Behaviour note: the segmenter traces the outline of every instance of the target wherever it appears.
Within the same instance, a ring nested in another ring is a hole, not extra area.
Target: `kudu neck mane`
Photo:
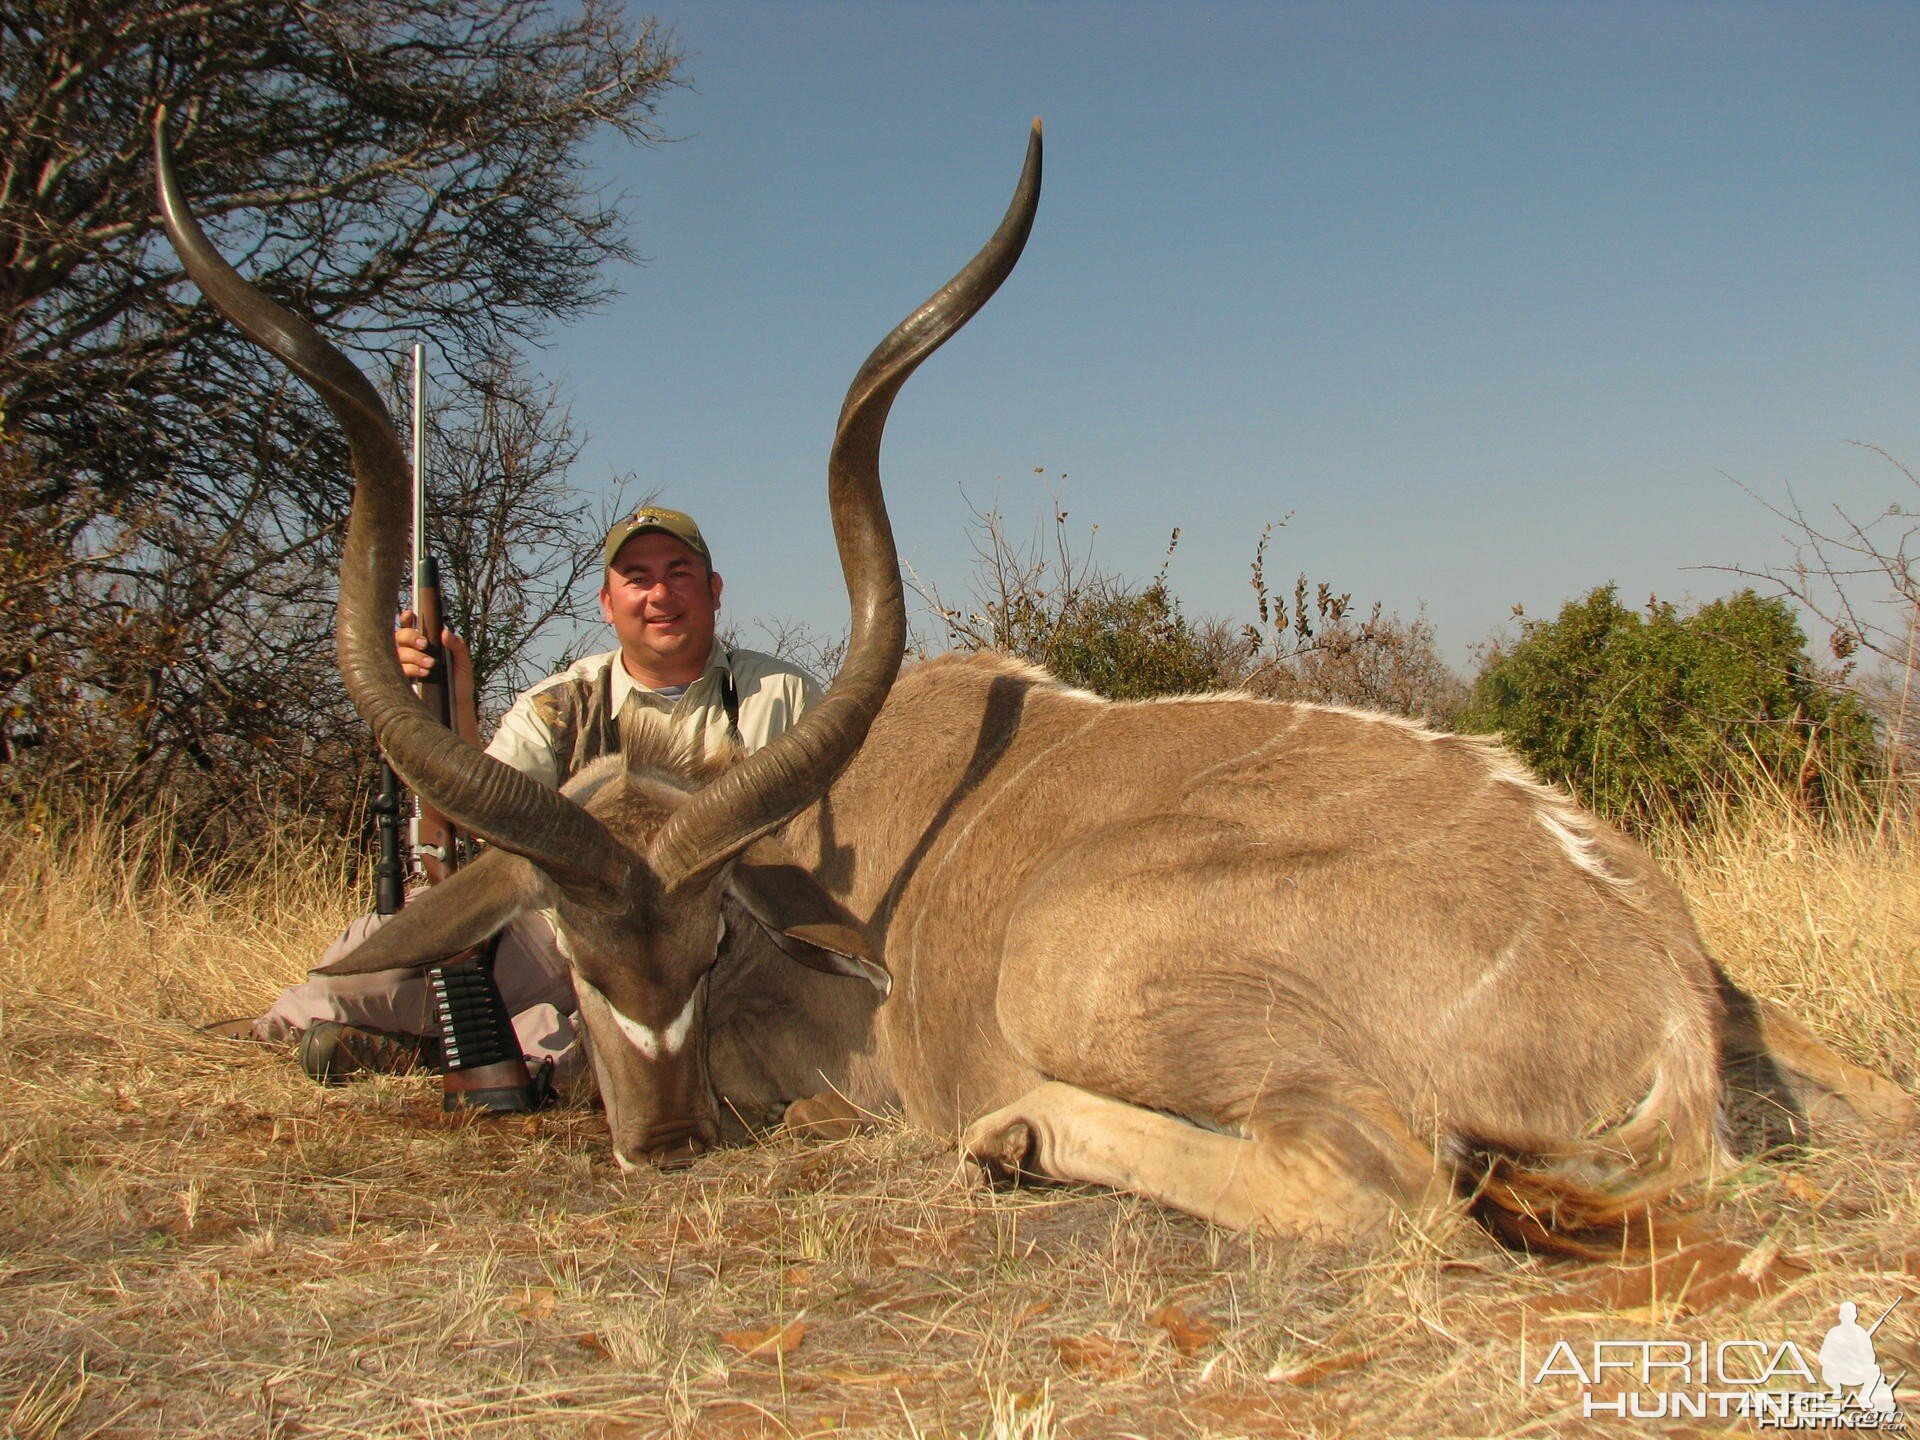
[[[726,772],[741,758],[738,750],[730,747],[715,753],[704,753],[696,740],[679,734],[662,724],[624,729],[621,753],[606,755],[586,766],[562,787],[562,793],[584,806],[616,779],[624,780],[632,789],[658,792],[663,803],[673,808]]]

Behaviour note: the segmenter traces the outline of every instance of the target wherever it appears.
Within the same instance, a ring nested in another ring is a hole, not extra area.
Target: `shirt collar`
[[[638,682],[627,671],[620,651],[615,650],[610,659],[610,697],[611,714],[618,716],[629,694],[636,692],[652,695],[656,693]],[[730,654],[716,637],[711,648],[706,667],[701,676],[687,686],[690,690],[702,680],[716,672],[730,670]]]

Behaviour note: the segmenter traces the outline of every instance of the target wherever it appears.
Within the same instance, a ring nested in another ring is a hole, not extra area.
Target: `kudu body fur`
[[[1866,1117],[1899,1123],[1905,1097],[1833,1056],[1782,1014],[1761,1015],[1706,954],[1678,892],[1637,846],[1543,785],[1497,745],[1376,714],[1231,696],[1111,704],[1000,656],[945,657],[895,680],[905,621],[876,462],[887,406],[910,370],[982,305],[1016,261],[1038,202],[1039,127],[1012,207],[982,254],[878,347],[848,392],[828,481],[855,620],[848,662],[823,705],[769,747],[710,778],[675,760],[656,732],[624,733],[623,752],[552,795],[425,724],[394,664],[387,614],[400,564],[399,450],[370,387],[306,327],[243,287],[192,228],[159,143],[164,215],[190,272],[223,310],[312,382],[347,429],[359,481],[342,581],[341,654],[350,688],[398,770],[497,847],[374,936],[337,973],[427,964],[533,907],[557,908],[621,1165],[677,1162],[716,1142],[730,1113],[754,1125],[822,1086],[951,1136],[994,1173],[1097,1181],[1228,1224],[1342,1236],[1367,1232],[1393,1210],[1448,1206],[1502,1154],[1583,1182],[1685,1177],[1722,1150],[1729,1091],[1752,1097],[1764,1137],[1794,1134],[1809,1105],[1835,1091]]]

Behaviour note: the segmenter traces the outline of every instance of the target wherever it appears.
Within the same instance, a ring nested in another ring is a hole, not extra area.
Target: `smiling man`
[[[710,644],[723,588],[722,578],[712,570],[705,542],[690,518],[678,512],[644,510],[612,529],[605,544],[605,576],[599,598],[603,616],[616,632],[628,671],[654,688],[690,683],[690,669],[704,669],[705,654],[695,652],[703,637]]]
[[[699,528],[689,515],[657,506],[644,506],[609,530],[603,549],[605,572],[599,598],[603,616],[612,627],[620,648],[586,658],[523,694],[501,721],[488,753],[556,788],[595,758],[618,751],[617,721],[624,707],[634,705],[659,712],[709,756],[733,742],[752,753],[794,723],[820,692],[818,682],[797,667],[765,654],[720,646],[715,635],[723,585]],[[417,652],[402,662],[415,679],[426,673],[425,650],[416,632],[402,631],[399,638]]]
[[[718,756],[731,747],[750,754],[793,725],[822,692],[818,680],[774,656],[723,646],[715,636],[723,586],[700,528],[688,514],[645,504],[611,528],[604,540],[600,606],[619,648],[585,658],[523,693],[503,717],[486,753],[556,789],[597,759],[619,752],[621,713],[653,711],[699,755]],[[208,1027],[219,1034],[266,1041],[298,1040],[298,1060],[309,1077],[334,1084],[362,1074],[438,1067],[440,1048],[432,994],[421,972],[395,971],[361,976],[315,976],[286,990],[260,1019]],[[527,913],[502,932],[493,974],[528,1060],[551,1065],[562,1080],[580,1066],[581,1050],[570,968],[546,916]],[[415,680],[428,676],[434,662],[410,612],[394,633],[401,666]],[[368,915],[356,919],[318,962],[323,966],[342,958],[385,918]],[[451,631],[442,634],[460,685],[466,648]]]

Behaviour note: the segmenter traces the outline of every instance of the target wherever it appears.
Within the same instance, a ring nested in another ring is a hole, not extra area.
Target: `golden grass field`
[[[254,871],[164,870],[137,841],[85,826],[12,827],[0,834],[0,1425],[8,1436],[551,1436],[614,1440],[658,1436],[1514,1436],[1749,1433],[1751,1421],[1584,1419],[1577,1380],[1529,1381],[1556,1340],[1794,1340],[1812,1354],[1843,1299],[1867,1317],[1905,1297],[1875,1339],[1887,1370],[1920,1372],[1920,1143],[1841,1134],[1800,1160],[1723,1175],[1705,1196],[1714,1235],[1651,1267],[1537,1261],[1502,1251],[1471,1227],[1393,1234],[1367,1254],[1223,1233],[1128,1197],[1073,1189],[996,1193],[981,1188],[942,1140],[897,1127],[827,1145],[778,1138],[671,1175],[624,1177],[612,1163],[599,1115],[586,1104],[506,1122],[443,1119],[435,1079],[409,1076],[327,1091],[301,1079],[285,1052],[201,1038],[196,1023],[260,1010],[357,908],[336,864],[313,852],[266,856]],[[1842,834],[1781,814],[1709,841],[1664,846],[1712,944],[1739,981],[1792,1007],[1849,1057],[1920,1086],[1920,834],[1906,821]],[[1920,1425],[1911,1384],[1899,1396]]]

